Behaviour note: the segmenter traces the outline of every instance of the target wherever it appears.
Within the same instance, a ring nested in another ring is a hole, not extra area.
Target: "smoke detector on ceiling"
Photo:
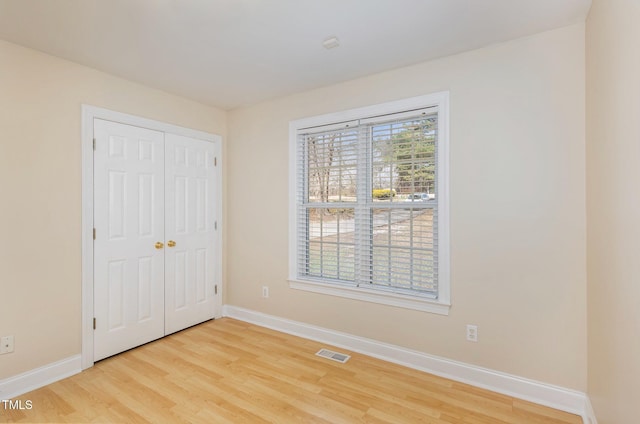
[[[335,48],[339,46],[339,41],[337,37],[333,36],[326,38],[322,43],[323,47],[326,49],[331,49]]]

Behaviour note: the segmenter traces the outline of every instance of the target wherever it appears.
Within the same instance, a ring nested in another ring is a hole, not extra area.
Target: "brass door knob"
[[[172,247],[176,246],[176,242],[172,240],[169,240],[167,243],[168,247]]]
[[[162,249],[164,246],[165,245],[161,242],[156,242],[155,244],[155,248],[158,249]]]

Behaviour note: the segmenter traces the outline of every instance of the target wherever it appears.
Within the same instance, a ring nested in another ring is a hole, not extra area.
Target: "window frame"
[[[450,307],[450,256],[449,213],[449,91],[441,92],[332,113],[295,120],[289,122],[289,288],[399,307],[444,315],[448,315]],[[298,245],[298,210],[296,191],[299,179],[305,177],[298,174],[297,160],[298,156],[298,133],[300,129],[333,124],[408,111],[437,106],[438,114],[438,152],[437,156],[438,230],[438,297],[423,296],[418,293],[413,294],[395,293],[378,288],[362,287],[324,281],[318,278],[303,278],[298,276],[298,264],[297,255],[300,248],[306,248]]]

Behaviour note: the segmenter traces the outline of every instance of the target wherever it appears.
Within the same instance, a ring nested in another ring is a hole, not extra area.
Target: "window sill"
[[[316,281],[294,280],[289,280],[289,287],[295,289],[352,299],[381,304],[407,309],[415,310],[443,315],[449,315],[450,304],[440,302],[434,299],[409,296],[400,294],[380,291],[357,287],[342,286],[335,284],[325,283]]]

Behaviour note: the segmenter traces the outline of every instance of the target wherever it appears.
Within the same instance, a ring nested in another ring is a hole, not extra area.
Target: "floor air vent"
[[[316,353],[316,355],[325,358],[336,361],[341,363],[345,363],[350,359],[350,355],[348,355],[336,352],[326,349],[322,349]]]

